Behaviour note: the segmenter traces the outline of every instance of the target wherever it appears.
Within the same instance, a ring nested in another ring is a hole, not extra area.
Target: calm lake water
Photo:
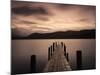
[[[95,46],[96,48],[95,43],[96,45],[95,39],[36,39],[38,40],[34,39],[36,40],[12,40],[12,68],[14,72],[19,73],[26,73],[30,72],[30,59],[31,55],[36,55],[37,67],[37,71],[40,72],[41,72],[47,63],[48,61],[48,46],[49,48],[51,44],[52,45],[53,42],[64,42],[66,46],[67,50],[67,51],[69,54],[69,63],[72,69],[75,70],[76,68],[76,52],[77,50],[81,50],[82,52],[82,65],[83,69],[94,69],[95,67],[95,56],[96,50]]]

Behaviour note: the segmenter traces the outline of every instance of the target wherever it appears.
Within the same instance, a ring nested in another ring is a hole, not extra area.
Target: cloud
[[[20,36],[25,36],[29,35],[29,29],[27,32],[27,29],[21,28],[14,28],[13,27],[12,32],[13,37]]]
[[[12,4],[12,28],[14,28],[18,29],[19,33],[20,31],[22,35],[27,35],[33,33],[47,33],[61,31],[73,30],[77,30],[90,29],[95,28],[96,16],[96,12],[95,14],[96,7],[94,6],[81,5],[65,4],[50,3],[38,2],[30,2],[20,1],[22,2],[18,1],[13,1]]]
[[[96,21],[94,19],[90,18],[83,18],[78,20],[77,21],[77,22],[81,22],[91,24],[95,24]]]
[[[36,22],[24,21],[24,20],[17,23],[24,24],[38,24]]]
[[[85,20],[85,22],[89,20],[88,18],[85,18],[78,20],[84,22]]]
[[[23,6],[25,7],[20,7],[12,8],[12,12],[16,14],[25,15],[29,15],[36,14],[34,15],[39,14],[45,15],[49,13],[48,12],[45,8],[41,7],[31,7]]]
[[[75,5],[69,4],[56,4],[58,9],[64,10],[68,10],[73,6]]]
[[[40,16],[40,15],[36,17],[36,19],[44,21],[48,21],[50,19],[46,16]]]

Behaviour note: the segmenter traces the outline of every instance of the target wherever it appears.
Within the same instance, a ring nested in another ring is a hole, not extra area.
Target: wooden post
[[[63,42],[61,42],[61,46],[63,47]]]
[[[34,73],[36,72],[36,55],[32,55],[31,58],[31,72]]]
[[[64,54],[66,57],[66,46],[64,44]]]
[[[51,45],[51,58],[53,54],[53,47]]]
[[[56,48],[57,46],[57,42],[55,42]]]
[[[50,46],[48,49],[48,60],[50,60]]]
[[[53,53],[54,51],[55,43],[53,43]]]
[[[69,61],[69,56],[67,52],[66,58],[67,56],[67,61]]]
[[[76,55],[77,61],[77,70],[81,70],[82,68],[82,51],[78,50]]]

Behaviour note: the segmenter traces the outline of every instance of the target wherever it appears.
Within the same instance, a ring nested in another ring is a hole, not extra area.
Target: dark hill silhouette
[[[43,34],[39,33],[33,33],[30,35],[26,37],[20,37],[16,36],[18,37],[13,37],[13,36],[12,34],[12,39],[95,39],[95,35],[96,31],[95,29],[90,29],[92,30],[88,30],[74,31],[69,31],[61,32],[47,33]]]

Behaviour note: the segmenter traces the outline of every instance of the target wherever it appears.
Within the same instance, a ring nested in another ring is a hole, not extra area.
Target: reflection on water
[[[36,55],[36,59],[37,63],[36,63],[38,73],[39,72],[41,72],[47,63],[48,61],[48,48],[52,43],[56,41],[60,42],[64,42],[67,48],[67,52],[69,53],[69,63],[72,69],[75,70],[76,68],[76,52],[77,50],[81,50],[82,52],[82,65],[83,69],[94,69],[95,67],[95,52],[96,54],[95,50],[96,52],[95,48],[96,50],[95,45],[95,39],[47,39],[43,40],[45,39],[38,40],[34,39],[36,40],[12,40],[12,68],[14,72],[19,73],[26,73],[30,72],[30,56],[32,55]]]

